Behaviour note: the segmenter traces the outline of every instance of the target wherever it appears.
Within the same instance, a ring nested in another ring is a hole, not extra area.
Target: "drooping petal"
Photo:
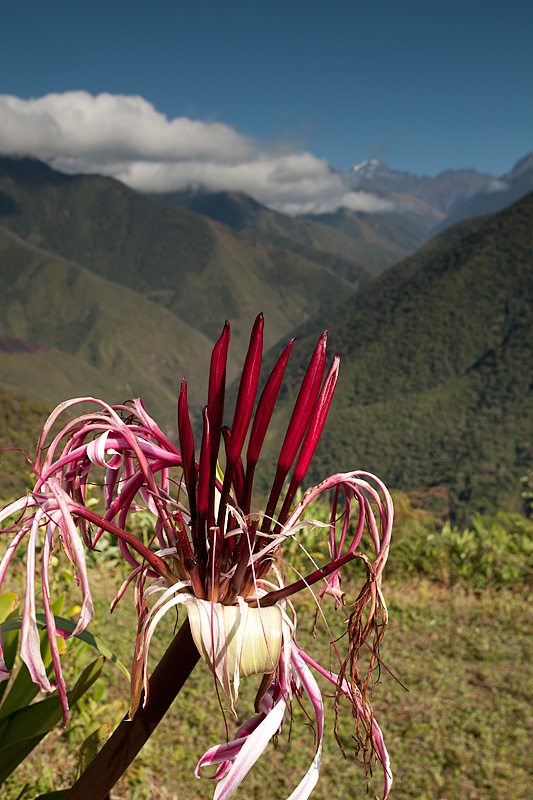
[[[68,498],[64,493],[57,481],[52,480],[50,484],[50,488],[58,503],[69,540],[69,544],[74,556],[78,575],[82,591],[82,604],[77,625],[71,636],[74,636],[85,629],[94,616],[94,608],[90,588],[84,548],[82,539],[77,529],[68,507]]]
[[[211,747],[202,757],[199,761],[195,770],[195,774],[197,778],[201,778],[200,771],[203,766],[220,765],[216,772],[210,779],[220,779],[227,773],[250,733],[252,733],[265,718],[267,711],[263,711],[248,720],[237,730],[233,741]]]
[[[266,748],[270,740],[279,730],[282,724],[286,708],[286,701],[282,696],[258,726],[246,739],[239,751],[231,768],[225,777],[221,779],[216,788],[214,795],[214,800],[228,800],[234,793]]]
[[[389,755],[384,742],[384,738],[380,728],[374,717],[372,715],[372,730],[384,774],[384,787],[383,800],[387,800],[393,781]],[[311,666],[336,686],[339,686],[339,676],[329,670],[325,669],[300,648],[297,648],[299,654],[305,663]],[[340,690],[357,709],[362,719],[366,719],[365,713],[361,699],[358,694],[354,694],[350,686],[344,677],[340,683]]]
[[[178,605],[187,603],[191,595],[178,593],[185,588],[185,584],[175,584],[167,590],[167,591],[156,605],[156,609],[155,614],[153,609],[144,621],[139,637],[139,645],[137,648],[136,657],[138,660],[143,659],[143,679],[145,690],[145,698],[144,702],[146,705],[148,693],[148,659],[150,644],[158,623],[165,614],[172,608]]]
[[[106,430],[99,436],[88,444],[87,449],[87,455],[90,461],[96,465],[106,468],[117,469],[121,466],[123,458],[119,452],[113,448],[107,448],[108,455],[112,456],[110,460],[106,460],[106,446],[110,431]]]
[[[307,800],[318,781],[320,770],[324,725],[324,711],[321,692],[316,680],[300,655],[298,649],[293,642],[292,653],[292,668],[297,675],[302,686],[303,686],[314,711],[317,725],[316,737],[317,743],[315,755],[307,773],[287,800]]]
[[[31,528],[27,551],[26,580],[26,591],[21,630],[21,640],[20,655],[27,667],[33,682],[39,685],[42,690],[48,692],[52,691],[40,650],[40,639],[36,619],[35,596],[35,556],[38,531],[45,512],[40,508],[35,513]]]
[[[57,641],[57,633],[54,615],[52,611],[51,602],[49,580],[49,564],[55,524],[54,522],[50,522],[47,526],[43,548],[41,570],[42,574],[43,596],[43,603],[52,661],[56,678],[56,686],[62,707],[63,717],[63,727],[67,725],[69,707],[68,709],[67,691],[62,669]]]

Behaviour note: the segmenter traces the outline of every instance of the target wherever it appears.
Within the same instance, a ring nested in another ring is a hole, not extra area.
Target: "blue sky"
[[[443,169],[469,167],[499,175],[509,170],[517,159],[533,149],[532,31],[533,5],[529,2],[430,2],[337,2],[319,3],[270,0],[260,4],[238,0],[186,4],[178,2],[93,2],[81,5],[63,1],[21,2],[3,10],[0,56],[0,93],[25,100],[74,91],[140,96],[169,120],[185,117],[211,125],[222,123],[262,153],[309,153],[344,171],[363,159],[378,157],[394,168],[421,174],[435,174]],[[56,152],[56,165],[65,167]]]

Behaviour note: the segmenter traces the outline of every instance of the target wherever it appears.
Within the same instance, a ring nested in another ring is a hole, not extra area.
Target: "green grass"
[[[529,799],[533,765],[530,743],[533,732],[533,641],[531,637],[533,588],[533,519],[503,511],[492,517],[475,516],[467,529],[459,529],[413,506],[408,496],[395,494],[396,526],[383,588],[391,617],[380,654],[383,667],[374,673],[373,706],[389,750],[394,776],[391,800],[507,800],[511,786],[513,800]],[[151,739],[113,791],[112,798],[134,800],[200,800],[211,797],[214,788],[207,778],[199,781],[194,776],[194,765],[209,747],[225,740],[225,728],[209,668],[200,663]],[[41,792],[68,786],[75,780],[85,737],[94,730],[99,738],[120,721],[128,705],[128,685],[122,674],[108,663],[101,681],[73,716],[68,729],[51,733],[3,786],[6,800],[16,800],[27,783],[26,800],[32,800]],[[276,747],[270,744],[235,796],[251,800],[284,800],[304,775],[314,755],[314,730],[296,702],[292,726],[287,722]],[[110,619],[108,606],[125,573],[114,544],[88,556],[97,615],[90,629],[127,665],[131,661],[136,627],[130,589]],[[354,757],[351,709],[341,704],[339,734],[347,756],[344,760],[333,737],[334,711],[332,699],[326,699],[325,740],[320,782],[312,794],[313,800],[342,800],[365,797],[365,767]],[[297,596],[298,641],[319,663],[336,668],[326,632],[319,626],[316,640],[313,635],[315,605],[309,593]],[[242,680],[237,722],[227,717],[229,736],[251,715],[259,677]],[[170,613],[161,623],[152,646],[150,669],[154,667],[172,638],[177,619]],[[303,542],[319,563],[325,558],[325,529],[301,531]],[[352,600],[359,591],[363,567],[356,561],[349,567],[344,588]],[[335,638],[343,635],[343,618],[326,598],[325,612]],[[23,559],[17,555],[17,565],[3,588],[23,593]],[[382,775],[379,763],[369,779],[369,798],[382,796]],[[324,507],[317,504],[310,513],[314,519],[326,519]],[[71,580],[66,608],[76,603],[76,589]],[[80,667],[79,646],[65,659]],[[54,556],[57,581],[55,596],[62,585],[58,559]],[[296,550],[289,556],[302,569],[303,560]],[[362,668],[369,657],[362,653]],[[321,687],[330,695],[331,686]]]
[[[469,593],[421,580],[413,582],[395,581],[386,587],[391,621],[381,655],[386,666],[410,690],[406,692],[383,668],[374,698],[375,713],[384,731],[394,770],[393,800],[430,800],[459,797],[483,800],[507,800],[511,786],[514,800],[529,799],[533,765],[530,743],[533,732],[533,642],[531,638],[531,594],[526,590],[519,591],[487,589]],[[171,800],[188,796],[191,800],[212,797],[213,787],[207,780],[197,781],[192,772],[197,760],[208,747],[224,739],[224,729],[209,670],[200,663],[152,739],[114,790],[113,797]],[[313,757],[313,733],[297,707],[291,737],[286,726],[275,751],[271,744],[236,795],[261,800],[288,797]],[[26,781],[31,784],[25,797],[32,798],[40,791],[69,784],[73,780],[81,741],[79,721],[73,720],[73,732],[54,732],[8,782],[5,800],[15,800]],[[341,736],[349,758],[343,761],[333,737],[333,711],[331,701],[326,706],[326,742],[320,781],[312,796],[317,800],[342,800],[366,796],[364,769],[350,754],[350,710],[344,709]],[[99,568],[92,584],[97,587],[97,619],[93,629],[127,662],[133,646],[134,624],[128,597],[110,621],[106,608],[114,589],[107,572]],[[123,676],[108,665],[106,669],[106,713],[97,715],[95,724],[114,723],[126,706],[127,688]],[[329,662],[329,648],[325,636],[312,640],[313,611],[305,597],[299,604],[298,640],[319,660]],[[247,678],[238,714],[240,723],[246,718],[259,680]],[[160,630],[153,654],[152,666],[173,634],[170,617]],[[370,797],[381,795],[380,769],[370,781]],[[230,733],[236,728],[229,718]]]

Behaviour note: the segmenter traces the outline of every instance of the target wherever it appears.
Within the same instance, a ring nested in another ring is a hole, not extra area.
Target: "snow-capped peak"
[[[352,168],[352,172],[359,175],[363,175],[369,177],[374,174],[379,167],[383,166],[379,160],[375,159],[369,159],[371,160],[366,160],[357,164]]]

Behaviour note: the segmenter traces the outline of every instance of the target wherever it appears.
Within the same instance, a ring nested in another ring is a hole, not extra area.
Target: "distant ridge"
[[[169,312],[186,325],[213,341],[218,335],[227,316],[233,324],[233,345],[229,372],[234,371],[246,346],[253,319],[261,308],[270,321],[265,335],[269,346],[288,333],[291,328],[350,292],[369,277],[357,264],[335,257],[325,263],[281,246],[242,236],[231,229],[201,215],[139,194],[115,180],[94,175],[65,176],[32,159],[14,159],[0,157],[0,189],[5,203],[0,208],[0,223],[15,233],[26,243],[59,255],[105,279],[128,288],[159,306],[163,315]],[[186,346],[178,339],[174,347]]]
[[[385,164],[375,159],[354,165],[352,169],[352,175],[360,185],[374,188],[387,193],[396,193],[413,196],[425,202],[447,215],[453,206],[486,187],[494,176],[487,174],[479,173],[473,169],[446,170],[441,172],[435,177],[414,175],[404,171],[392,170]]]
[[[426,241],[430,229],[441,216],[430,212],[429,217],[420,212],[413,214],[405,206],[405,214],[396,212],[369,214],[342,209],[330,214],[314,214],[298,217],[289,216],[265,207],[241,192],[211,192],[196,188],[186,191],[157,195],[159,199],[201,214],[218,221],[249,237],[294,252],[331,269],[359,285],[372,275],[392,265]],[[350,224],[343,223],[348,216]]]
[[[435,228],[435,233],[456,222],[468,218],[496,212],[512,204],[533,189],[533,152],[517,162],[510,172],[498,178],[493,179],[481,190],[472,195],[459,204],[454,206],[444,223],[439,223]]]
[[[533,189],[533,152],[519,160],[508,173],[498,176],[478,172],[473,169],[454,169],[444,170],[434,177],[414,175],[404,171],[392,170],[385,164],[376,159],[362,162],[353,166],[351,174],[356,186],[363,188],[373,188],[391,196],[402,196],[405,202],[409,203],[409,197],[422,201],[442,214],[442,219],[434,224],[431,234],[439,233],[459,221],[473,217],[502,210]]]

